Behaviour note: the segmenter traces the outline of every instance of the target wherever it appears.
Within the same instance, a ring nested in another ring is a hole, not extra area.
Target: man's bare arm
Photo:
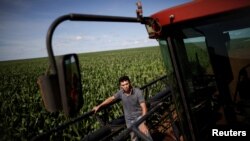
[[[146,122],[142,122],[139,126],[139,130],[147,136],[148,136],[149,132],[149,131],[145,123]],[[144,102],[140,103],[140,105],[142,109],[142,116],[143,116],[147,113],[147,109],[146,104],[147,103]]]
[[[143,103],[140,103],[140,105],[142,109],[142,116],[144,116],[147,112],[147,108],[145,102],[141,102]]]
[[[97,112],[99,109],[100,108],[103,106],[108,104],[112,102],[115,98],[116,97],[112,96],[110,97],[105,100],[100,104],[96,106],[92,109],[93,111]]]

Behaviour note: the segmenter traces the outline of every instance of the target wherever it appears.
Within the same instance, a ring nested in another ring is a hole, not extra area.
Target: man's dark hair
[[[128,76],[123,76],[119,78],[119,84],[124,81],[129,81],[130,83],[130,80]]]

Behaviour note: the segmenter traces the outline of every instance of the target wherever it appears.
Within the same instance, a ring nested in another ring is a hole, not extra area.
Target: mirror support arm
[[[47,33],[46,40],[47,51],[49,56],[49,60],[51,67],[51,72],[52,74],[56,74],[58,73],[57,69],[56,62],[52,47],[52,37],[55,30],[58,25],[63,22],[67,20],[74,21],[94,21],[111,22],[125,22],[140,23],[140,22],[137,18],[129,17],[108,16],[98,15],[77,14],[76,14],[67,14],[69,15],[65,15],[61,16],[54,21],[49,28]]]
[[[49,60],[51,68],[51,73],[53,74],[57,74],[56,60],[55,59],[52,47],[52,37],[55,30],[58,25],[64,21],[68,20],[69,19],[69,15],[66,15],[62,16],[56,19],[51,25],[48,30],[46,38],[46,42],[47,50],[49,58]]]

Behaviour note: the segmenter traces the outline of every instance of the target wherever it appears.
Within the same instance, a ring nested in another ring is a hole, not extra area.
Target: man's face
[[[123,90],[125,92],[129,92],[130,88],[130,84],[129,81],[122,81],[121,83],[120,81],[120,86]]]

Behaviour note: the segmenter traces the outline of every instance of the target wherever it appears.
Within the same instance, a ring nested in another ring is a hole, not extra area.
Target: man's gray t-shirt
[[[130,96],[125,95],[123,90],[119,90],[116,94],[114,94],[115,99],[120,99],[122,100],[123,108],[125,116],[125,120],[134,120],[140,116],[142,115],[142,110],[140,106],[140,103],[145,102],[145,101],[142,90],[141,90],[137,88],[132,88],[132,92]]]

